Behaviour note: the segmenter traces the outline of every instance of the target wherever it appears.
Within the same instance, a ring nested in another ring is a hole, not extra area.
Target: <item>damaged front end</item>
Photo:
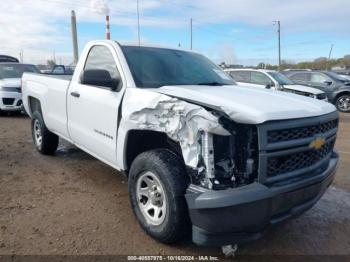
[[[129,88],[124,99],[125,104],[122,121],[127,121],[120,126],[130,129],[159,131],[177,145],[177,154],[182,156],[191,182],[186,191],[185,196],[192,227],[192,239],[195,244],[207,246],[219,246],[243,243],[260,238],[267,228],[290,218],[298,216],[313,206],[324,193],[334,178],[339,156],[333,151],[339,118],[336,112],[311,118],[291,119],[273,121],[249,122],[237,111],[225,110],[221,108],[177,98],[150,91]],[[318,150],[311,146],[315,143],[315,135],[323,134],[328,141]],[[157,143],[155,139],[151,141]]]
[[[219,122],[229,133],[229,135],[224,136],[202,131],[198,141],[199,148],[199,160],[198,165],[195,169],[187,167],[193,179],[192,183],[209,189],[218,190],[233,188],[252,183],[257,179],[258,165],[258,150],[257,131],[255,126],[238,124],[228,118],[220,113],[216,112],[211,112],[217,116]]]
[[[135,89],[129,89],[126,94],[124,100],[129,109],[125,111],[123,118],[128,120],[128,125],[130,129],[136,129],[157,131],[166,133],[169,138],[179,144],[184,162],[187,168],[192,184],[209,189],[218,190],[237,187],[254,182],[257,177],[258,163],[258,151],[257,130],[255,125],[239,124],[235,122],[226,114],[219,110],[185,101],[177,98],[145,90]]]

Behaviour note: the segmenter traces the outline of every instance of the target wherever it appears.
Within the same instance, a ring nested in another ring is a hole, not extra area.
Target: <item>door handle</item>
[[[80,94],[77,92],[71,92],[71,94],[70,92],[71,96],[78,98],[80,97]]]

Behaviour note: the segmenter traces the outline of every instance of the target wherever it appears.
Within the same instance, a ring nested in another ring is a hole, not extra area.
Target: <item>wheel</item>
[[[129,195],[131,204],[135,215],[142,228],[151,236],[161,242],[166,243],[174,243],[186,236],[189,231],[190,226],[187,206],[186,201],[184,196],[188,185],[188,180],[184,165],[178,156],[170,150],[164,149],[158,149],[143,153],[136,157],[131,166],[129,174]]]
[[[42,116],[40,112],[37,111],[33,113],[32,120],[32,137],[38,151],[43,154],[48,155],[53,155],[56,150],[58,146],[59,139],[58,136],[48,130],[45,124]]]
[[[339,97],[338,97],[336,101],[336,106],[339,111],[344,112],[350,112],[350,95],[343,95]]]

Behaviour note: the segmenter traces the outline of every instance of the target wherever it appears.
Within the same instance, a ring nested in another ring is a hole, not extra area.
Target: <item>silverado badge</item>
[[[314,149],[317,150],[321,149],[324,144],[325,146],[326,142],[325,138],[321,137],[317,137],[316,139],[312,141],[309,145],[309,147]]]

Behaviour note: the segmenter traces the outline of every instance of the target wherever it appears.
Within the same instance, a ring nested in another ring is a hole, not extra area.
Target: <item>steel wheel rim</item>
[[[345,111],[349,111],[350,109],[350,97],[346,96],[347,97],[341,97],[338,102],[338,104],[339,108],[340,108]]]
[[[41,125],[39,121],[39,120],[36,119],[34,122],[34,127],[33,125],[34,132],[34,136],[36,145],[39,147],[41,146],[42,142],[42,138]]]
[[[167,210],[167,199],[165,193],[164,188],[161,182],[155,174],[149,171],[142,174],[138,179],[136,185],[136,195],[138,203],[138,206],[141,212],[147,223],[153,225],[158,226],[164,222]]]

